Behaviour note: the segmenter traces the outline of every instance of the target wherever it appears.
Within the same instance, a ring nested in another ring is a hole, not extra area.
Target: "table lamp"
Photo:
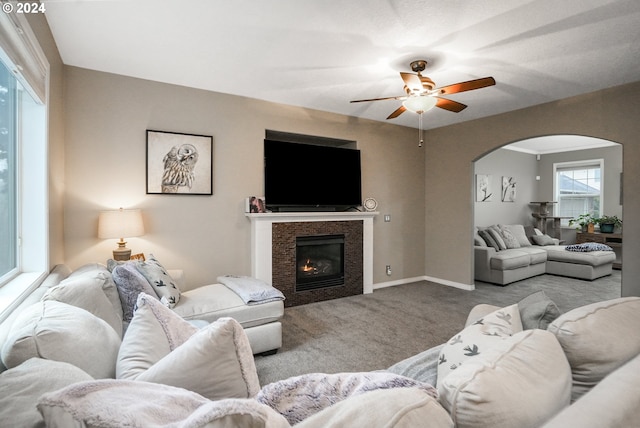
[[[125,210],[121,208],[118,210],[104,211],[100,213],[98,221],[98,237],[104,239],[119,238],[118,244],[118,248],[113,250],[113,259],[118,261],[129,260],[131,256],[131,250],[126,247],[126,242],[124,238],[136,237],[144,235],[144,227],[142,217],[141,210],[137,209]]]

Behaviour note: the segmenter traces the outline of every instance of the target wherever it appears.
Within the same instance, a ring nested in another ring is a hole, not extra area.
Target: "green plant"
[[[587,214],[582,214],[575,218],[570,219],[569,222],[569,226],[574,226],[572,225],[576,224],[580,227],[576,227],[577,231],[585,228],[588,224],[593,223],[597,223],[597,218],[593,217],[590,213],[585,213]]]
[[[611,224],[615,227],[621,227],[622,225],[622,220],[616,216],[615,215],[611,216],[606,216],[606,215],[599,218],[595,219],[595,222],[601,225],[606,224]]]

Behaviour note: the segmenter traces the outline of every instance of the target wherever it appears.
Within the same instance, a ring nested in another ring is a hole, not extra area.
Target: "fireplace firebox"
[[[300,236],[296,237],[296,275],[295,292],[300,292],[344,285],[345,276],[344,261],[344,253],[345,235],[341,234],[333,235]]]

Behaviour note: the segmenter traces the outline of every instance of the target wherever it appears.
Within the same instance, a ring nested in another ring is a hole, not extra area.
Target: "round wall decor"
[[[377,201],[373,198],[366,198],[363,202],[363,204],[364,208],[368,211],[375,211],[378,205]]]

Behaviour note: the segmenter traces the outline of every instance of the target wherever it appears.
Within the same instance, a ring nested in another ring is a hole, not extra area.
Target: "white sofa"
[[[503,285],[545,273],[588,280],[593,280],[611,274],[616,254],[612,251],[601,251],[577,252],[567,251],[565,245],[559,245],[558,239],[548,237],[532,227],[526,228],[522,225],[502,225],[485,228],[476,228],[474,236],[474,278],[480,281]],[[494,239],[503,239],[495,246],[490,246],[481,235],[485,231],[493,232]],[[510,243],[504,234],[511,234],[514,239]]]

